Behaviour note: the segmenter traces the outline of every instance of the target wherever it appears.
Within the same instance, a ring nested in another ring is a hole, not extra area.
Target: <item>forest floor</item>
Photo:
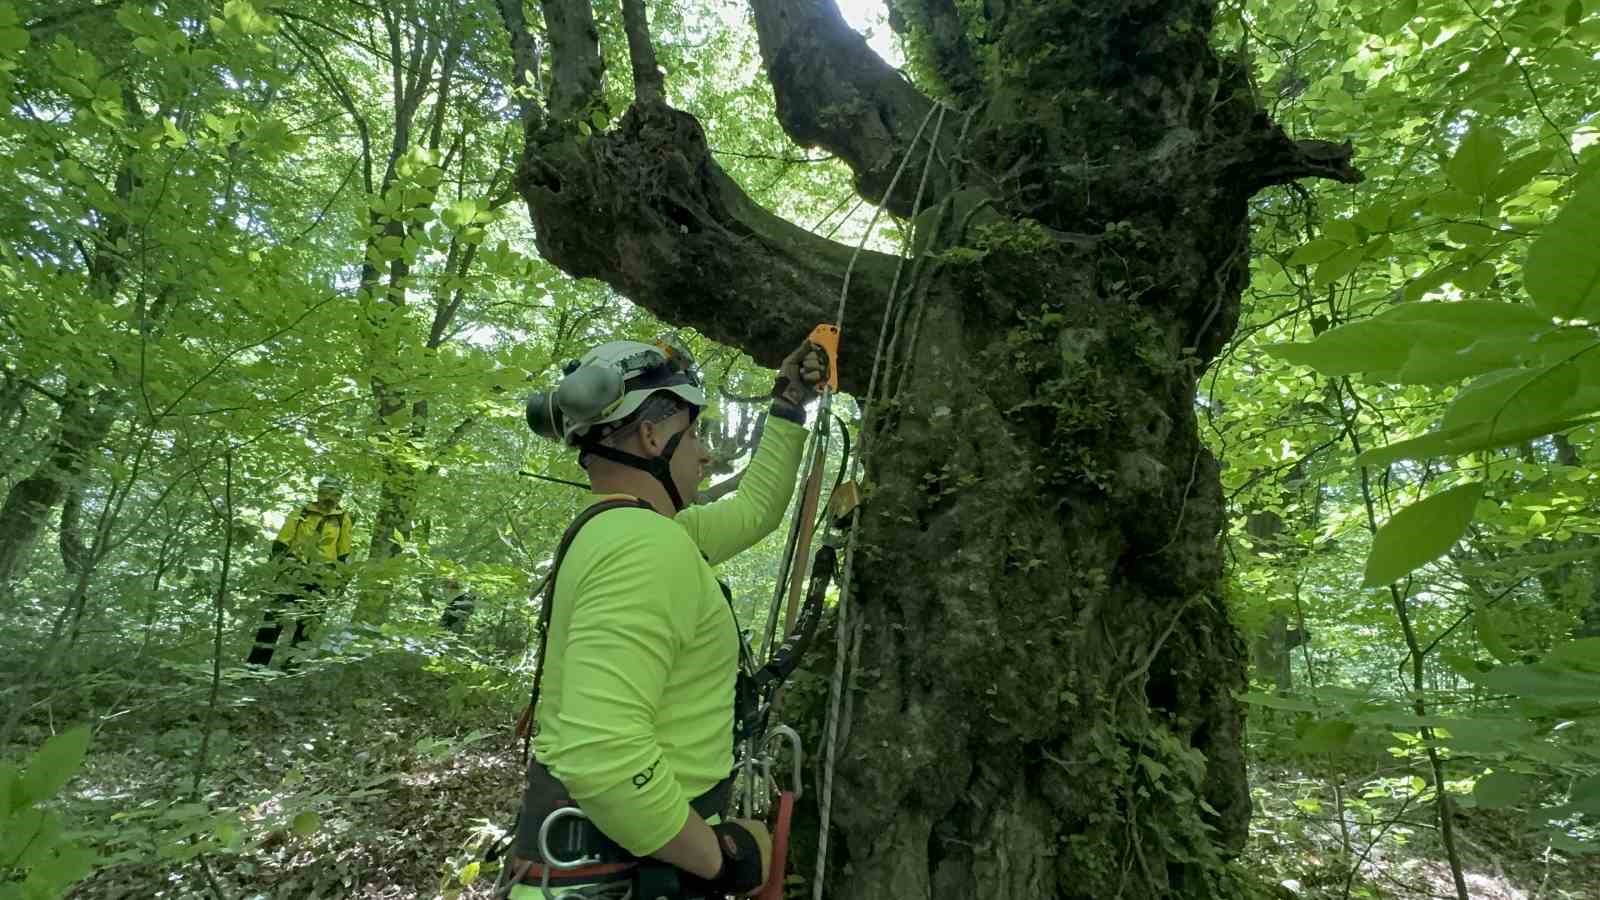
[[[104,722],[69,802],[72,820],[90,825],[88,837],[108,862],[70,896],[84,900],[139,898],[209,898],[215,900],[301,900],[312,898],[488,897],[488,872],[463,890],[484,845],[514,817],[522,782],[517,743],[510,732],[516,703],[507,689],[462,692],[462,674],[429,670],[414,656],[389,655],[354,665],[314,662],[292,677],[232,670],[222,684],[199,792],[192,790],[208,704],[202,671],[179,672],[164,691],[120,690],[123,713]],[[1449,872],[1426,830],[1392,828],[1373,843],[1354,878],[1329,818],[1282,813],[1293,792],[1265,774],[1256,779],[1258,811],[1246,863],[1290,898],[1454,898]],[[1462,824],[1473,900],[1591,900],[1600,896],[1600,866],[1562,863],[1518,841],[1505,823],[1467,817]],[[1357,828],[1358,849],[1369,843]]]

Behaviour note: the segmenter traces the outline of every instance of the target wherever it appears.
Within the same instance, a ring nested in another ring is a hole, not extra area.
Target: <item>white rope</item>
[[[860,521],[859,506],[852,514],[845,547],[845,558],[836,610],[836,658],[830,685],[829,707],[825,729],[818,852],[813,879],[813,900],[822,900],[829,836],[834,767],[839,721],[839,709],[843,691],[846,657],[852,655],[847,647],[848,601]],[[861,450],[856,454],[855,469],[864,473],[871,440],[870,419],[882,358],[899,297],[899,284],[910,247],[911,233],[905,235],[885,307],[862,411]],[[919,211],[946,110],[943,104],[935,104],[921,122],[884,195],[886,206],[935,110],[938,116],[911,211],[913,220]],[[879,206],[847,266],[835,323],[842,329],[850,279],[856,259],[881,214],[883,206]],[[854,650],[859,653],[859,625]]]
[[[924,117],[913,137],[883,196],[883,203],[877,206],[848,262],[841,287],[839,304],[834,321],[835,325],[842,329],[851,278],[855,264],[875,226],[907,167],[913,152],[936,109],[940,114],[939,119],[942,124],[944,109],[943,104],[935,104]],[[903,253],[896,270],[895,283],[897,283],[905,258]],[[934,147],[931,143],[926,159],[925,170],[933,157]],[[914,201],[912,213],[916,214],[920,198],[920,187],[918,200]],[[890,304],[895,303],[894,290],[891,288]],[[880,343],[882,335],[880,330]]]

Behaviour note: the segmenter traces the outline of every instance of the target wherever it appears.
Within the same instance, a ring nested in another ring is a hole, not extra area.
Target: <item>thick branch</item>
[[[661,101],[664,97],[664,83],[649,32],[647,18],[643,0],[622,0],[624,25],[628,42],[631,66],[633,74],[636,99],[642,102]]]
[[[880,204],[904,153],[912,151],[911,170],[920,171],[927,148],[910,148],[912,137],[932,106],[932,102],[879,57],[843,19],[833,0],[751,0],[765,67],[773,87],[780,125],[801,146],[824,148],[842,158],[855,173],[857,190],[866,198]],[[940,153],[931,171],[927,197],[936,199],[949,192],[952,179],[946,168],[955,143],[953,133],[940,143]],[[885,205],[897,215],[911,216],[916,180],[902,179]]]
[[[1253,192],[1269,186],[1289,183],[1302,178],[1323,178],[1349,184],[1362,182],[1364,175],[1351,164],[1354,150],[1350,142],[1338,143],[1316,139],[1290,140],[1274,125],[1275,139],[1269,141],[1252,165],[1243,168],[1240,173]]]
[[[598,278],[666,321],[692,326],[714,340],[742,348],[764,365],[775,365],[816,323],[833,319],[852,248],[815,236],[756,205],[714,162],[698,122],[688,114],[657,104],[635,104],[611,132],[583,140],[555,127],[528,134],[528,148],[518,173],[518,188],[528,203],[541,255],[573,276]],[[842,383],[845,390],[864,390],[881,314],[895,266],[895,258],[864,251],[851,277],[850,315],[842,330]]]
[[[542,114],[537,101],[538,87],[537,81],[540,63],[540,47],[527,26],[522,0],[498,0],[502,21],[508,34],[513,62],[513,73],[511,81],[512,92],[519,111],[519,116],[524,123],[536,123]]]
[[[551,82],[547,102],[550,116],[557,121],[570,121],[582,118],[589,107],[599,100],[605,66],[600,52],[599,37],[589,0],[541,0],[552,57]]]

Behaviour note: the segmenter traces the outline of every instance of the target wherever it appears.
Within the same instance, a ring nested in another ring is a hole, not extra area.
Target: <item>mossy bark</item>
[[[859,191],[916,222],[915,254],[892,296],[894,260],[868,253],[852,272],[842,354],[845,390],[863,392],[886,315],[894,336],[881,375],[893,389],[868,424],[871,455],[852,600],[859,655],[841,721],[827,895],[837,900],[936,897],[1070,898],[1235,896],[1224,862],[1243,845],[1249,809],[1242,745],[1245,648],[1220,602],[1222,505],[1217,462],[1199,442],[1195,381],[1234,331],[1248,268],[1247,200],[1261,187],[1311,175],[1356,180],[1347,147],[1288,139],[1257,106],[1242,68],[1222,62],[1208,44],[1213,6],[1207,2],[927,3],[924,16],[897,13],[926,64],[959,67],[927,80],[959,107],[942,112],[868,51],[827,1],[761,0],[752,3],[781,123],[798,142],[833,151],[855,171]],[[849,254],[761,211],[716,165],[692,116],[641,100],[610,133],[590,135],[559,115],[531,115],[520,180],[545,256],[571,274],[601,278],[654,312],[774,362],[816,322],[831,319]],[[820,649],[797,680],[789,702],[818,761],[832,650]],[[793,861],[808,878],[817,835],[816,780],[808,779]]]

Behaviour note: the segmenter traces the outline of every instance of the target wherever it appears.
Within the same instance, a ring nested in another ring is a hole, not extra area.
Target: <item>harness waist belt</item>
[[[558,808],[577,806],[564,787],[546,767],[536,759],[530,759],[527,784],[517,822],[512,854],[520,860],[534,863],[533,872],[536,880],[544,862],[538,844],[538,832],[545,819]],[[551,872],[551,884],[587,869],[639,861],[636,857],[606,836],[586,817],[570,816],[553,824],[548,840],[551,851],[561,860],[598,858],[596,866]],[[704,818],[720,817],[725,811],[732,793],[733,779],[731,775],[691,802],[692,809]],[[587,874],[604,875],[608,873],[596,872]]]

